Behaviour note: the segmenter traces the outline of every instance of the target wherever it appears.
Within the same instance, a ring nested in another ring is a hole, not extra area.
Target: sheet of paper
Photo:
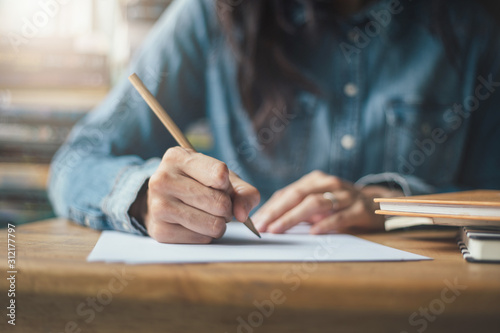
[[[241,223],[228,223],[225,235],[211,244],[203,245],[185,245],[161,244],[148,237],[133,235],[115,231],[103,231],[95,247],[88,257],[87,261],[123,262],[131,264],[170,263],[242,262],[274,262],[295,261],[299,262],[308,261],[324,262],[347,261],[392,261],[429,260],[430,258],[388,247],[353,236],[344,234],[314,235],[307,234],[307,227],[300,225],[286,233],[281,235],[262,233],[262,239],[258,238]]]

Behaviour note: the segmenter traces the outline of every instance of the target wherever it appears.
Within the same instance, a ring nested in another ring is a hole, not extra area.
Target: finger
[[[223,217],[229,222],[232,218],[233,205],[231,197],[228,192],[208,187],[191,178],[181,175],[178,177],[183,177],[182,181],[170,182],[168,188],[164,188],[162,192],[164,196],[170,196],[176,198],[189,206],[194,207],[211,215]]]
[[[194,179],[206,186],[221,190],[227,190],[230,188],[229,171],[226,164],[214,158],[179,147],[174,147],[167,150],[163,158],[165,160],[167,165],[175,165],[181,172]]]
[[[322,214],[317,214],[313,215],[305,221],[312,224],[313,224],[317,223],[321,221],[328,216],[332,214],[333,213],[330,212]]]
[[[256,224],[260,231],[265,231],[269,224],[297,205],[308,195],[314,193],[323,193],[327,191],[334,191],[339,189],[343,186],[343,182],[337,177],[331,176],[319,171],[315,171],[298,180],[298,181],[274,193],[271,197],[259,210],[253,217]]]
[[[168,198],[168,200],[152,200],[150,206],[152,212],[154,212],[155,221],[168,221],[169,224],[177,224],[196,233],[213,238],[220,238],[224,233],[226,229],[226,218],[212,215],[198,209],[190,206],[174,198]]]
[[[325,194],[313,194],[308,196],[300,203],[275,221],[268,225],[267,230],[272,233],[281,233],[289,229],[299,223],[304,222],[314,221],[316,216],[318,216],[330,214],[335,211],[344,209],[353,203],[353,192],[345,190],[339,190],[341,191],[330,192],[330,196],[335,199],[329,199],[325,198]]]
[[[271,197],[256,213],[253,217],[255,223],[258,230],[263,232],[266,231],[268,226],[279,218],[285,213],[301,203],[305,196],[305,195],[292,188],[280,190],[274,193]]]
[[[241,222],[245,222],[247,220],[250,213],[252,209],[258,205],[260,201],[260,193],[256,188],[242,180],[238,177],[232,177],[231,179],[233,190],[233,213],[236,219]]]
[[[333,212],[341,210],[346,208],[353,204],[356,200],[357,194],[351,190],[340,190],[336,191],[329,191],[321,194],[321,196],[324,201],[329,203],[330,211]]]
[[[210,243],[214,239],[208,236],[199,234],[182,226],[177,224],[173,224],[166,222],[157,222],[149,225],[148,232],[152,238],[161,243],[182,244],[206,244]]]
[[[299,223],[308,220],[312,216],[319,214],[324,214],[330,211],[332,204],[330,200],[324,199],[322,194],[311,194],[296,206],[268,225],[266,231],[273,233],[282,233]]]

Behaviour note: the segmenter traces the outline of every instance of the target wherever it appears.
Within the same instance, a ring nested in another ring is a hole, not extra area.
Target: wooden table
[[[231,263],[163,265],[135,265],[87,263],[85,259],[97,241],[100,232],[78,226],[64,219],[55,219],[16,227],[16,327],[7,324],[6,307],[8,300],[2,302],[1,332],[190,332],[396,332],[500,332],[500,265],[466,263],[457,249],[453,231],[411,231],[366,235],[361,237],[378,243],[434,258],[434,261],[358,263]],[[7,270],[7,230],[0,230],[0,266],[4,277]],[[1,278],[2,301],[9,288],[8,279]]]

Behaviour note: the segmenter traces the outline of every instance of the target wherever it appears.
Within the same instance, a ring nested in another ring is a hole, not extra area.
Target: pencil
[[[163,124],[181,147],[191,149],[196,152],[194,148],[175,123],[163,108],[157,100],[150,92],[139,77],[135,73],[131,75],[130,74],[129,79],[132,84]],[[244,225],[260,238],[261,238],[260,234],[255,227],[249,216],[248,218],[244,223]]]

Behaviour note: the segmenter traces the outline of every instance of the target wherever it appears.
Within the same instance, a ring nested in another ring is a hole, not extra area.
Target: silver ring
[[[332,205],[332,210],[336,209],[337,208],[338,200],[336,196],[331,192],[327,192],[323,193],[323,198],[324,198],[330,201]]]

